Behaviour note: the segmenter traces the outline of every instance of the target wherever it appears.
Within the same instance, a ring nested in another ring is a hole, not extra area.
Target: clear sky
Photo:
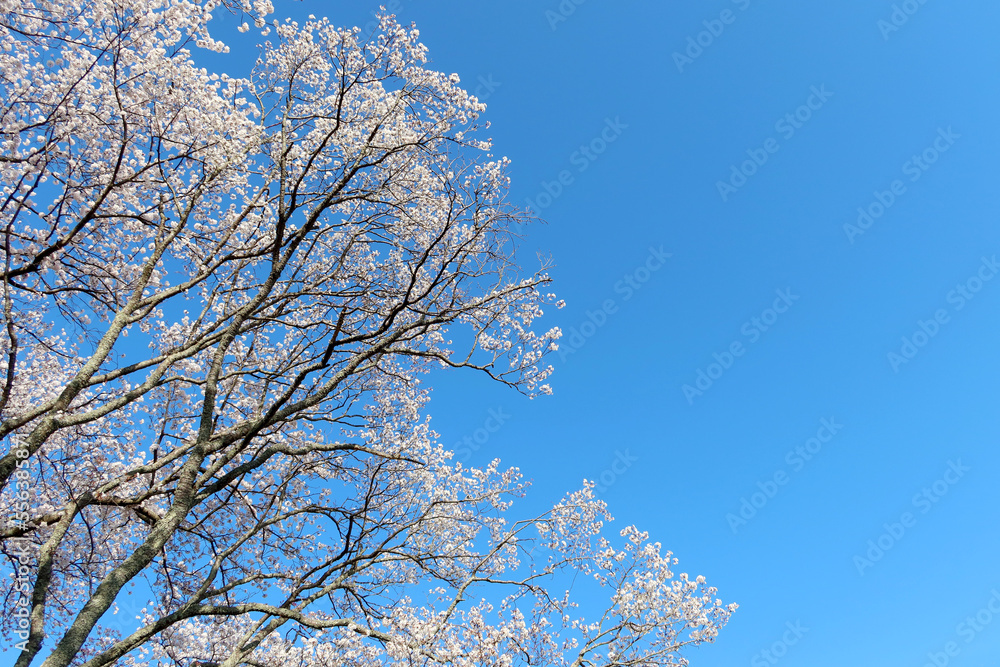
[[[512,158],[513,198],[548,220],[526,230],[522,256],[529,267],[539,251],[554,258],[555,291],[569,304],[542,319],[565,330],[564,359],[554,357],[553,396],[531,401],[468,373],[434,376],[433,427],[458,449],[470,437],[473,464],[498,456],[536,481],[524,513],[551,503],[586,478],[598,479],[617,522],[638,524],[681,558],[679,569],[704,576],[741,607],[715,644],[690,653],[693,666],[992,666],[1000,654],[1000,604],[1000,456],[998,452],[1000,344],[1000,192],[997,187],[1000,130],[997,126],[1000,4],[985,0],[782,2],[758,0],[640,3],[558,0],[483,2],[396,0],[397,16],[416,23],[438,69],[456,73],[487,102],[496,152]],[[364,24],[377,3],[308,0],[277,3],[277,15],[326,15],[339,24]]]

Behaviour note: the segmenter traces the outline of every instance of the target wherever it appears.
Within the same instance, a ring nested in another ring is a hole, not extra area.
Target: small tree
[[[2,628],[20,667],[128,664],[315,666],[434,663],[461,665],[674,665],[681,645],[712,640],[735,606],[723,606],[701,578],[673,577],[670,554],[630,527],[617,547],[600,535],[607,513],[588,485],[532,520],[509,521],[507,509],[525,487],[516,470],[465,468],[441,447],[420,412],[428,397],[419,376],[435,366],[472,368],[529,395],[547,393],[544,354],[556,348],[557,329],[535,334],[530,325],[553,300],[544,267],[525,279],[513,263],[515,234],[525,215],[507,203],[505,165],[474,132],[484,106],[459,87],[459,79],[430,70],[416,31],[385,16],[373,37],[320,20],[264,25],[270,2],[219,7],[213,0],[0,0],[0,140],[3,318],[0,399],[2,547],[9,576]],[[215,9],[243,14],[272,36],[247,79],[213,74],[195,65],[195,50],[227,51],[207,30]],[[610,592],[610,605],[588,621],[578,617],[570,597],[552,590],[559,571],[584,572]],[[152,599],[141,618],[118,624],[108,612],[129,590]]]

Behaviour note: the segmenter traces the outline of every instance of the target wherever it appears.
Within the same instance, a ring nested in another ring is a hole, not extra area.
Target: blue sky
[[[400,0],[397,15],[417,24],[437,69],[459,74],[472,90],[481,85],[496,151],[512,158],[513,200],[525,206],[530,199],[548,223],[527,229],[522,251],[529,267],[538,251],[554,258],[554,290],[569,304],[542,321],[579,334],[571,354],[555,359],[554,396],[531,401],[471,374],[447,373],[433,378],[432,425],[456,448],[501,411],[504,424],[473,452],[474,464],[498,456],[536,481],[524,513],[548,505],[586,478],[605,480],[603,495],[620,524],[635,523],[676,553],[682,570],[706,575],[724,598],[742,606],[715,644],[690,653],[694,667],[741,665],[949,665],[979,667],[1000,655],[1000,616],[984,610],[1000,608],[1000,456],[997,452],[1000,295],[997,166],[1000,138],[997,125],[1000,6],[993,2],[844,0],[822,3],[713,0],[695,3],[616,3],[605,0],[528,2],[472,3]],[[365,24],[375,2],[277,2],[277,15],[326,15],[337,24]]]

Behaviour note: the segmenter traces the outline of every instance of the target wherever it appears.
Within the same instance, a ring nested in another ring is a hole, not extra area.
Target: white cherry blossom
[[[30,585],[8,584],[1,632],[17,666],[190,665],[346,666],[445,663],[456,665],[678,665],[683,645],[711,641],[732,612],[701,579],[673,575],[673,556],[632,527],[606,540],[607,512],[588,484],[540,517],[513,520],[513,502],[527,488],[516,469],[464,467],[439,445],[426,416],[425,372],[438,367],[472,369],[531,396],[549,393],[547,359],[561,332],[534,327],[547,305],[562,306],[547,289],[546,266],[525,274],[514,262],[515,241],[528,217],[507,201],[507,165],[475,131],[484,106],[462,89],[459,77],[432,70],[416,30],[385,16],[374,36],[316,19],[267,23],[274,7],[263,0],[67,0],[0,0],[0,212],[3,270],[0,340],[0,508],[4,576],[16,577],[21,550],[30,562]],[[268,38],[246,73],[213,74],[198,64],[206,51],[228,50],[209,30],[212,12],[221,8]],[[576,571],[604,590],[606,609],[581,610],[559,583]],[[150,600],[136,619],[124,611],[129,594]],[[23,627],[13,611],[23,603],[31,612]]]

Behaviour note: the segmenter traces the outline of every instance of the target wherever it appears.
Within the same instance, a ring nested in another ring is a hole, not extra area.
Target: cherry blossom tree
[[[514,262],[517,233],[528,217],[508,202],[506,164],[479,135],[483,105],[460,87],[459,77],[431,70],[416,31],[385,15],[374,35],[320,21],[268,23],[269,0],[0,0],[0,224],[2,228],[2,326],[0,330],[0,535],[5,579],[2,633],[17,665],[349,666],[358,665],[682,665],[681,647],[713,640],[736,606],[721,603],[702,578],[673,573],[673,556],[633,527],[606,538],[607,511],[588,483],[540,516],[515,520],[510,506],[527,486],[516,469],[462,467],[429,428],[421,379],[431,368],[468,368],[531,396],[548,393],[546,354],[556,349],[558,329],[536,332],[532,324],[554,301],[545,264],[526,274]],[[208,31],[213,12],[232,12],[265,39],[257,62],[240,76],[211,73],[197,64],[208,54],[229,49]],[[565,583],[581,574],[608,602],[594,613],[579,608]],[[127,594],[150,601],[135,619],[114,612]]]

